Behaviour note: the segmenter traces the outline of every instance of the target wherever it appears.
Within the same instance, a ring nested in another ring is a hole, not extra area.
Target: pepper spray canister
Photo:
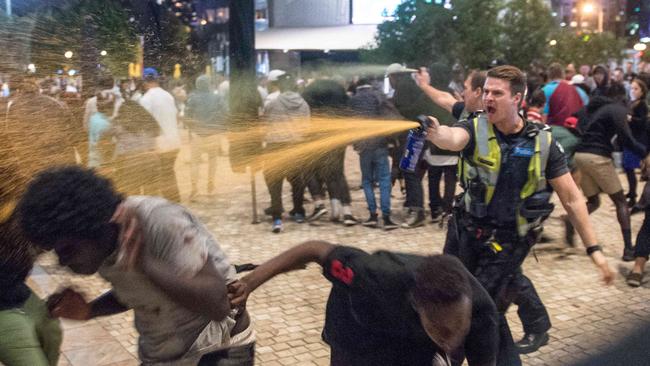
[[[406,172],[414,173],[420,160],[421,161],[426,143],[426,136],[427,130],[431,125],[431,121],[426,115],[420,115],[416,118],[420,125],[420,126],[409,131],[403,156],[400,162],[400,169]]]

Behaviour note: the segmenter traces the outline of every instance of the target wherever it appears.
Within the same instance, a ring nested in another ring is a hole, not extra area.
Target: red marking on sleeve
[[[351,285],[354,275],[354,273],[351,268],[346,267],[338,260],[332,260],[330,272],[333,277],[341,281],[347,285]]]

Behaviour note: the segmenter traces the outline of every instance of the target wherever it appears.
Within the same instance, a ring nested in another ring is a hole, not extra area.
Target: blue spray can
[[[415,172],[416,168],[422,157],[426,143],[426,130],[430,127],[431,123],[430,119],[426,116],[420,115],[415,119],[420,123],[420,127],[411,129],[408,134],[403,156],[400,162],[400,169],[406,172],[413,173]]]

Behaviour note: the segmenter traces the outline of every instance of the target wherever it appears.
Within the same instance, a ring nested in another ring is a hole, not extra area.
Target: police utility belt
[[[501,168],[502,154],[493,125],[488,122],[485,114],[482,113],[472,119],[474,130],[475,147],[472,156],[461,155],[458,167],[460,179],[464,192],[456,202],[456,213],[462,224],[467,228],[475,228],[478,240],[487,235],[492,235],[490,232],[499,227],[499,223],[491,222],[488,217],[488,207],[493,197]],[[554,207],[550,202],[551,193],[547,191],[547,186],[545,174],[552,140],[550,129],[543,126],[527,122],[525,134],[527,138],[534,139],[534,150],[530,158],[527,171],[528,178],[520,192],[516,207],[516,235],[520,238],[526,237],[533,232],[541,230],[541,221],[551,213]]]

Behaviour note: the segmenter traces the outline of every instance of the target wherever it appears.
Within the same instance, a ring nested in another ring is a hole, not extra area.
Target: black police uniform
[[[504,315],[509,305],[514,302],[520,305],[519,313],[527,333],[543,333],[550,329],[550,319],[544,306],[529,279],[522,274],[521,265],[535,241],[535,235],[529,235],[521,239],[517,232],[516,209],[520,194],[528,179],[528,169],[531,157],[530,151],[535,149],[535,133],[544,127],[526,121],[524,128],[519,133],[507,136],[494,129],[501,151],[501,166],[493,197],[487,208],[487,216],[480,219],[472,216],[461,207],[456,208],[453,219],[449,223],[444,253],[457,255],[493,298],[501,314],[500,335],[501,339],[499,361],[499,365],[517,365],[521,364]],[[569,172],[564,154],[554,140],[551,144],[545,174],[546,179],[556,178]],[[462,156],[472,156],[476,147],[474,125],[472,121],[462,120],[454,126],[464,128],[470,135],[469,143],[462,152]],[[499,251],[492,245],[493,241],[498,243]]]
[[[323,274],[333,284],[327,303],[323,340],[331,346],[332,366],[365,366],[376,365],[399,366],[431,366],[433,358],[440,352],[434,342],[428,337],[410,300],[410,290],[414,284],[414,272],[425,257],[381,251],[370,254],[352,247],[338,246],[330,252],[323,265]],[[472,292],[472,318],[471,327],[464,343],[464,352],[470,366],[492,363],[497,356],[498,338],[498,314],[493,301],[477,280],[468,273]],[[452,365],[462,365],[462,359],[455,359]]]

